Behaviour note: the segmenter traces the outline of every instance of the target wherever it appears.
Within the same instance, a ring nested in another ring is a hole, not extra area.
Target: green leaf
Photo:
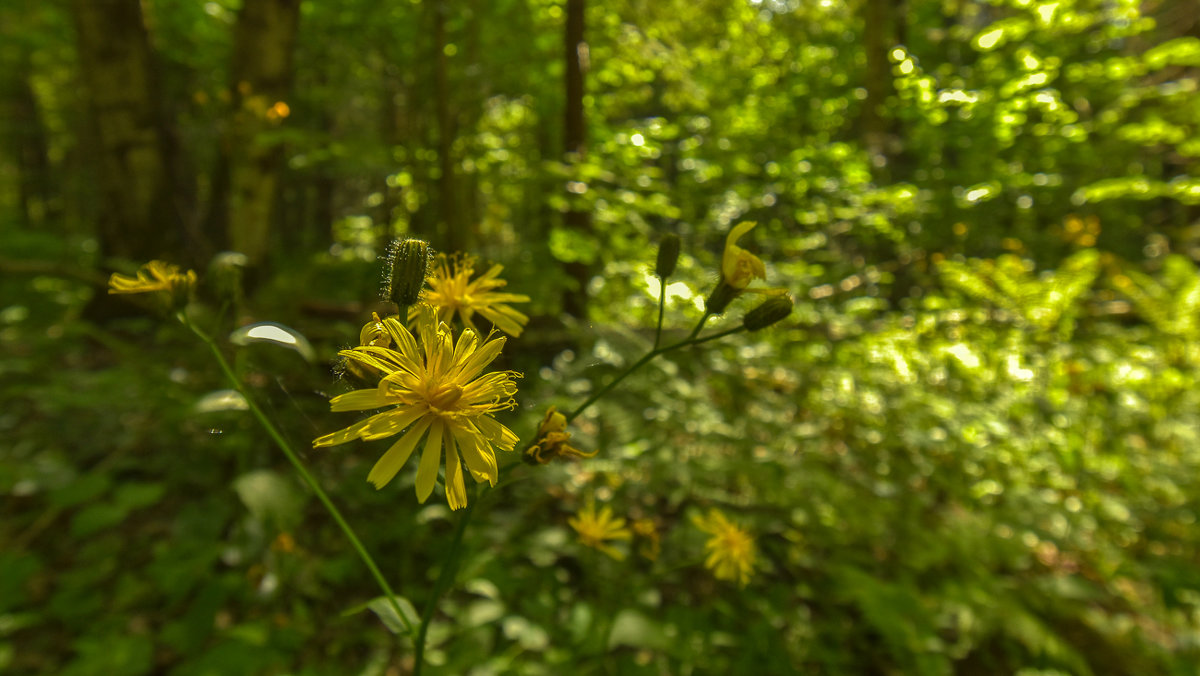
[[[628,609],[622,609],[615,617],[608,639],[608,645],[610,649],[622,646],[626,646],[638,648],[665,649],[669,643],[666,635],[661,626],[636,610]]]
[[[136,676],[150,672],[153,666],[153,642],[149,637],[114,634],[108,634],[100,636],[88,636],[76,642],[77,658],[63,671],[64,676],[89,676],[102,673],[107,676]]]
[[[156,483],[129,483],[120,485],[117,490],[114,498],[115,504],[128,511],[143,508],[155,504],[162,498],[166,491],[166,484]]]
[[[41,567],[41,563],[32,555],[20,552],[0,552],[0,612],[16,607],[24,602],[26,595],[25,586],[27,582]]]
[[[266,523],[270,523],[283,530],[290,530],[300,523],[305,498],[291,481],[278,473],[268,470],[256,470],[238,477],[233,483],[233,487],[241,500],[254,517]]]
[[[365,608],[370,610],[378,616],[388,630],[395,634],[407,634],[408,631],[390,600],[385,596],[380,596],[363,605],[347,611],[342,615],[348,615],[360,612]],[[396,600],[405,619],[410,627],[417,627],[420,623],[420,617],[415,608],[405,597],[397,596]]]
[[[552,254],[557,260],[564,262],[580,262],[588,264],[595,263],[597,256],[597,248],[594,241],[576,230],[564,227],[558,227],[552,230],[549,240],[549,247]]]
[[[109,489],[111,482],[109,475],[97,473],[85,473],[66,485],[51,492],[48,497],[51,505],[60,508],[68,508],[96,498],[103,494]]]

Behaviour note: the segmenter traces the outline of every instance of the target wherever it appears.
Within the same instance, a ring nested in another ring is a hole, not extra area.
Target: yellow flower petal
[[[416,472],[417,499],[424,502],[432,492],[441,464],[443,444],[446,448],[447,501],[454,510],[467,506],[464,472],[469,471],[476,481],[495,483],[499,478],[494,449],[512,451],[518,441],[516,435],[490,415],[514,406],[515,372],[479,373],[500,354],[503,338],[482,341],[473,331],[463,331],[456,339],[445,324],[437,324],[437,311],[424,303],[414,309],[415,328],[412,332],[392,316],[381,321],[392,347],[380,344],[363,346],[341,352],[347,360],[374,370],[381,375],[377,388],[352,391],[331,399],[332,411],[381,410],[347,428],[318,438],[313,444],[323,447],[359,439],[366,441],[402,434],[373,468],[367,479],[378,487],[392,480],[424,438],[424,447]]]
[[[456,373],[456,377],[465,380],[471,379],[478,375],[484,368],[497,358],[506,342],[506,338],[498,337],[486,342],[472,353],[462,364]]]
[[[396,344],[399,351],[411,360],[415,362],[420,360],[420,355],[415,338],[412,334],[394,315],[383,320],[383,324],[391,338]]]
[[[336,412],[369,410],[383,407],[396,402],[390,401],[378,389],[357,390],[333,397],[330,401],[331,411]]]
[[[365,420],[354,424],[342,430],[325,435],[316,439],[313,443],[314,447],[320,447],[338,445],[357,439],[362,430],[366,428],[369,420]]]
[[[473,473],[485,477],[493,487],[498,479],[498,469],[495,456],[490,449],[484,449],[482,433],[468,420],[450,424],[450,430],[468,467]]]
[[[448,503],[452,511],[466,507],[467,499],[463,477],[462,464],[452,434],[447,434],[445,438],[446,456],[446,468],[445,487]]]
[[[516,444],[519,440],[516,434],[502,424],[487,416],[480,416],[474,420],[475,426],[484,436],[488,441],[506,451],[510,451],[514,449]]]
[[[399,433],[424,415],[424,411],[415,408],[401,413],[386,412],[375,415],[368,419],[368,424],[360,434],[360,438],[365,441],[369,441],[392,436]]]
[[[473,318],[475,313],[479,313],[495,325],[501,331],[510,335],[519,335],[528,321],[527,316],[509,307],[507,303],[528,302],[528,296],[494,291],[505,286],[506,282],[498,277],[504,266],[494,264],[485,273],[474,279],[475,258],[463,255],[451,256],[439,255],[428,281],[428,287],[422,295],[423,300],[437,308],[437,316],[449,325],[456,313],[467,328],[475,329]],[[410,320],[414,316],[410,310]]]
[[[621,518],[614,519],[611,507],[605,506],[597,515],[593,501],[589,504],[574,517],[568,518],[568,523],[577,533],[582,544],[595,548],[618,560],[624,558],[624,553],[606,544],[610,540],[631,540],[632,532],[625,525],[625,519]]]
[[[761,259],[738,246],[736,242],[745,234],[756,226],[756,222],[745,222],[733,227],[727,236],[726,243],[722,258],[721,271],[722,277],[727,284],[736,289],[744,289],[755,278],[765,279],[765,265]]]
[[[432,423],[430,433],[419,463],[416,480],[416,491],[419,502],[424,503],[432,492],[437,476],[441,461],[442,439],[444,432],[444,424],[439,417]]]
[[[406,462],[430,424],[430,419],[425,419],[416,424],[395,443],[387,451],[374,466],[370,472],[367,480],[378,489],[390,482]]]
[[[696,514],[691,517],[697,528],[712,535],[705,545],[706,554],[705,566],[711,570],[716,578],[735,582],[743,586],[748,583],[753,571],[757,555],[753,539],[748,532],[731,522],[718,510],[714,508],[707,515]]]

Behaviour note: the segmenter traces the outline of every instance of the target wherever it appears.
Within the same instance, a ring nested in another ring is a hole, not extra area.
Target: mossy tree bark
[[[165,115],[160,94],[158,64],[144,22],[139,0],[73,0],[72,5],[83,88],[90,114],[86,131],[98,171],[95,178],[100,197],[96,212],[101,253],[142,262],[153,257],[177,257],[187,240],[188,223],[192,210],[188,200],[191,193],[182,178],[179,150]]]
[[[283,144],[272,136],[291,112],[286,102],[293,74],[293,55],[300,18],[300,0],[256,0],[244,4],[235,26],[230,89],[231,113],[222,140],[221,155],[213,182],[213,198],[209,222],[211,227],[225,230],[227,246],[246,255],[253,267],[265,262],[270,242],[283,163]]]
[[[884,179],[897,150],[893,145],[899,139],[893,132],[892,121],[886,114],[887,99],[895,93],[888,52],[898,42],[897,37],[902,30],[904,6],[903,0],[865,0],[863,7],[864,30],[863,35],[866,64],[865,83],[866,95],[861,114],[860,123],[864,145],[870,155],[877,178]]]
[[[564,148],[567,165],[582,161],[586,155],[587,146],[584,102],[588,47],[584,37],[586,6],[585,0],[567,0],[565,36],[565,93]],[[575,281],[574,287],[564,293],[563,310],[574,317],[582,317],[586,314],[587,296],[587,285],[591,275],[590,265],[580,260],[564,263],[565,272]],[[564,215],[564,226],[577,231],[586,239],[591,231],[591,213],[579,208],[571,208]]]
[[[17,194],[21,215],[26,226],[35,227],[58,220],[59,201],[49,157],[47,132],[30,80],[32,66],[29,52],[23,45],[10,43],[3,59],[0,59],[0,118],[7,122],[0,130],[0,148],[15,159]],[[11,40],[11,35],[3,35]]]
[[[431,4],[433,44],[435,121],[437,130],[439,223],[435,242],[445,251],[456,251],[464,249],[466,245],[464,234],[461,227],[453,152],[454,139],[457,132],[450,99],[446,29],[446,16],[448,9],[444,0]]]

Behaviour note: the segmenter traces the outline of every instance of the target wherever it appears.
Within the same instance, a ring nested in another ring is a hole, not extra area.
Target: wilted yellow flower
[[[705,303],[708,314],[721,314],[730,302],[745,292],[769,295],[782,295],[787,293],[785,288],[747,288],[755,278],[765,279],[766,275],[765,265],[761,259],[737,245],[738,240],[756,226],[756,222],[744,222],[733,227],[727,236],[725,248],[722,257],[719,282]]]
[[[653,519],[647,518],[643,518],[632,521],[632,530],[641,540],[641,544],[638,549],[639,553],[649,560],[654,561],[658,558],[661,548],[660,534]]]
[[[392,344],[391,337],[378,314],[373,312],[371,321],[364,325],[360,332],[360,346],[388,347]]]
[[[495,291],[508,283],[498,277],[504,266],[494,265],[484,274],[473,280],[475,257],[463,254],[448,256],[439,253],[427,282],[429,287],[422,292],[421,299],[435,307],[442,322],[450,323],[456,312],[467,327],[474,329],[473,316],[477,312],[493,324],[501,331],[512,336],[519,336],[528,320],[528,316],[510,307],[508,303],[529,301],[529,296]],[[415,313],[414,309],[409,312],[410,321]]]
[[[588,505],[575,516],[568,519],[568,523],[577,533],[581,542],[606,554],[617,560],[623,560],[625,556],[623,552],[606,543],[611,540],[630,540],[632,536],[624,518],[614,518],[611,507],[605,506],[596,514],[594,501],[589,501]]]
[[[181,272],[179,266],[153,259],[141,267],[134,278],[114,272],[109,279],[109,294],[126,294],[157,293],[169,305],[178,306],[186,303],[197,281],[196,273],[191,270]]]
[[[526,452],[526,460],[542,464],[547,464],[556,458],[591,458],[597,454],[598,450],[587,453],[568,444],[572,434],[566,431],[567,421],[564,415],[556,411],[556,407],[551,406],[547,411],[543,420],[539,425],[535,443]]]
[[[727,236],[726,243],[722,258],[721,271],[722,279],[730,286],[736,289],[745,289],[754,278],[765,279],[766,275],[765,265],[761,259],[735,244],[740,238],[756,226],[756,222],[744,222],[732,228]]]
[[[313,442],[318,448],[346,443],[355,439],[374,440],[404,433],[378,461],[367,477],[378,489],[390,482],[428,431],[428,436],[417,471],[416,494],[422,504],[429,497],[436,481],[444,445],[446,453],[446,497],[452,510],[467,506],[461,459],[477,482],[488,481],[494,486],[498,476],[494,447],[511,452],[518,440],[514,433],[491,416],[494,412],[514,408],[515,372],[503,371],[479,375],[500,353],[505,341],[504,337],[481,341],[473,330],[464,330],[455,342],[448,326],[438,323],[434,308],[421,304],[415,317],[418,340],[393,316],[381,321],[396,349],[365,345],[339,352],[341,356],[383,376],[376,388],[352,391],[330,399],[332,411],[357,411],[391,407],[343,430],[320,437]]]
[[[744,587],[749,580],[756,561],[756,550],[753,539],[746,531],[731,522],[716,508],[710,510],[707,516],[693,515],[692,520],[695,526],[711,536],[705,546],[707,554],[705,566],[711,570],[716,578],[735,582]]]

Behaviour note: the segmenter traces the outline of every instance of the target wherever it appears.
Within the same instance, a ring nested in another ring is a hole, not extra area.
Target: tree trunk
[[[889,50],[894,43],[893,22],[902,7],[902,0],[864,0],[864,31],[863,36],[866,61],[865,86],[867,95],[862,108],[861,127],[864,144],[871,158],[873,168],[878,176],[886,173],[885,169],[890,161],[888,144],[889,128],[885,114],[887,98],[892,94],[894,89],[890,71]]]
[[[12,64],[6,59],[0,66],[0,119],[7,120],[0,132],[5,138],[0,146],[16,160],[17,194],[24,223],[33,228],[57,220],[58,199],[49,159],[47,135],[30,81],[31,62],[28,50],[20,46]]]
[[[585,83],[584,76],[587,64],[588,46],[584,39],[586,0],[567,0],[567,9],[565,33],[565,94],[564,147],[566,162],[570,164],[580,162],[585,157],[587,148],[584,108]],[[583,317],[586,312],[588,281],[591,275],[590,267],[582,261],[572,261],[564,264],[565,271],[575,282],[574,287],[564,293],[563,310],[574,317]],[[584,210],[572,208],[564,214],[564,227],[579,231],[586,236],[591,231],[591,214]]]
[[[269,133],[278,127],[291,112],[286,102],[293,72],[293,53],[298,29],[300,0],[255,0],[244,3],[235,28],[231,73],[230,99],[233,108],[222,141],[221,154],[214,182],[211,225],[224,225],[229,247],[246,255],[253,267],[263,264],[268,252],[282,169],[283,147],[279,141],[269,139]]]
[[[456,132],[449,99],[448,68],[445,25],[446,5],[443,0],[433,4],[434,90],[439,170],[438,185],[440,222],[438,226],[436,242],[446,251],[458,251],[466,246],[465,238],[458,221],[459,212],[456,195],[455,176],[453,156],[453,143]]]
[[[177,260],[184,244],[189,205],[177,201],[191,192],[183,189],[177,162],[178,153],[161,105],[157,60],[144,23],[139,0],[72,0],[83,89],[90,112],[89,120],[98,191],[98,234],[102,254],[141,261],[157,257],[171,257]]]

